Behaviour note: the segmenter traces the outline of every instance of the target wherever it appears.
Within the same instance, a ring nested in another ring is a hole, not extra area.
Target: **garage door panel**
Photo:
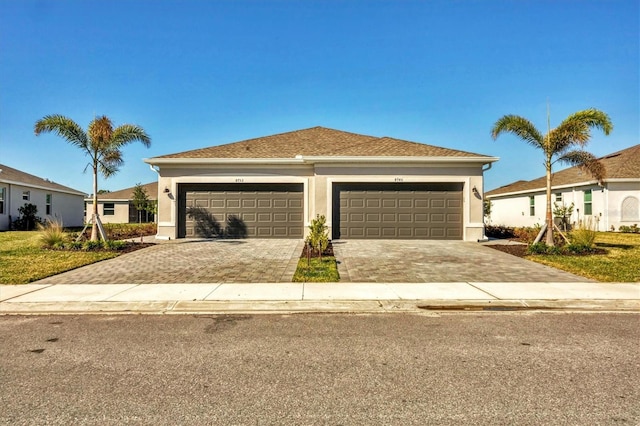
[[[226,235],[232,237],[291,238],[302,238],[304,233],[303,188],[301,184],[185,184],[179,186],[179,236],[192,237],[210,237],[221,236],[220,231],[215,231],[216,227]]]
[[[333,238],[393,238],[410,239],[414,238],[427,239],[462,239],[462,183],[426,184],[390,184],[362,183],[334,185],[334,229]]]

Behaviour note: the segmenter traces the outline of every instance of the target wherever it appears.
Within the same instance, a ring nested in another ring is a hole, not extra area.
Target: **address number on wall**
[[[395,177],[394,180],[394,182],[403,182],[403,178],[401,177]]]

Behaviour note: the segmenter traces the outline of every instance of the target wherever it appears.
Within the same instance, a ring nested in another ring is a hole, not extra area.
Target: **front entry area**
[[[202,237],[207,238],[219,237],[238,238],[256,237],[261,238],[303,238],[304,227],[303,184],[178,184],[178,238]]]
[[[463,183],[340,183],[333,186],[333,239],[419,239],[442,240],[461,240],[463,236]]]

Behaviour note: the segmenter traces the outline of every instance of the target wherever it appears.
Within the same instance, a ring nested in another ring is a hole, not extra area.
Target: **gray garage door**
[[[333,239],[429,239],[458,240],[462,239],[463,226],[462,211],[462,184],[381,184],[364,183],[360,184],[339,184],[334,186],[333,218],[334,218]]]
[[[224,236],[234,238],[256,237],[261,238],[302,238],[304,226],[303,219],[303,184],[208,184],[204,185],[184,184],[179,186],[179,237],[211,237]]]

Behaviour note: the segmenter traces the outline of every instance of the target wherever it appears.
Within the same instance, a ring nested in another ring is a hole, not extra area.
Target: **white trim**
[[[559,185],[552,185],[551,190],[560,189],[574,188],[586,186],[597,186],[604,187],[608,183],[619,183],[636,182],[640,182],[640,178],[620,178],[616,179],[606,179],[603,181],[603,185],[600,185],[597,180],[586,181],[573,183],[569,184]],[[534,188],[531,189],[518,191],[508,192],[498,194],[490,195],[486,195],[488,199],[505,196],[520,195],[531,193],[543,192],[546,191],[546,186],[542,187]]]
[[[454,163],[475,163],[488,164],[499,160],[499,157],[440,157],[418,156],[300,156],[293,158],[151,158],[143,159],[144,162],[151,165],[190,165],[201,164],[205,165],[218,164],[227,164],[236,165],[240,164],[263,165],[287,165],[325,163],[390,163],[394,164],[401,163],[445,163],[449,164]]]

